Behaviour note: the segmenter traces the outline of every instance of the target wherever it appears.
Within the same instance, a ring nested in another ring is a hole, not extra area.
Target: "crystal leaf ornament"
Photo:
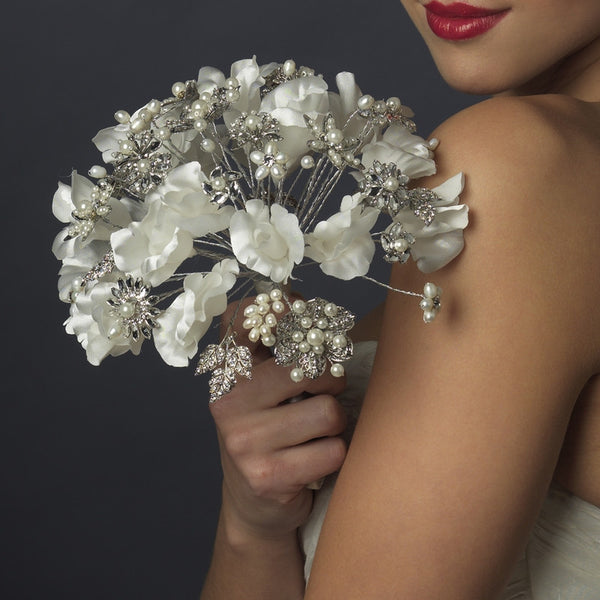
[[[54,240],[53,251],[62,264],[59,274],[59,297],[71,306],[65,329],[79,339],[91,364],[128,352],[138,355],[142,344],[151,340],[165,363],[184,367],[197,356],[196,373],[209,373],[210,401],[221,399],[240,379],[252,377],[252,346],[259,343],[270,349],[279,365],[290,368],[291,379],[317,378],[327,370],[341,377],[353,347],[350,335],[355,318],[348,308],[319,297],[300,301],[290,293],[290,284],[307,278],[307,270],[342,281],[361,279],[419,298],[424,321],[430,323],[441,310],[441,289],[429,282],[422,294],[393,288],[367,274],[374,259],[401,264],[412,258],[424,273],[441,268],[461,252],[469,208],[459,202],[465,178],[459,173],[432,190],[418,185],[419,178],[435,173],[434,151],[438,142],[417,136],[412,111],[395,96],[380,100],[362,92],[351,73],[343,72],[335,76],[336,90],[312,68],[293,62],[259,64],[254,57],[233,62],[227,73],[205,65],[194,80],[176,81],[162,96],[154,97],[135,111],[116,110],[114,123],[92,138],[104,162],[88,169],[89,179],[74,171],[69,184],[60,182],[53,199],[52,212],[65,226]],[[228,305],[234,305],[220,341],[208,340],[215,318],[223,317]],[[348,181],[355,189],[348,194]]]

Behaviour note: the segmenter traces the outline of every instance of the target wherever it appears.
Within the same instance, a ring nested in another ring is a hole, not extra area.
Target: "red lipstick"
[[[504,10],[495,10],[485,9],[461,2],[457,2],[447,5],[441,3],[436,0],[432,0],[425,5],[427,20],[429,26],[435,35],[441,38],[454,41],[469,39],[483,34],[491,29],[508,13],[508,9]]]

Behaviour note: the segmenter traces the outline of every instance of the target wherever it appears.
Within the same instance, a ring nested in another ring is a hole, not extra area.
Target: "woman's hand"
[[[346,418],[341,406],[335,398],[345,387],[344,379],[325,374],[315,380],[306,379],[296,384],[289,377],[290,369],[276,365],[268,350],[264,346],[247,342],[254,355],[253,380],[239,379],[232,391],[210,406],[217,427],[224,476],[222,516],[229,535],[237,538],[274,540],[287,536],[302,524],[308,516],[312,505],[312,493],[306,485],[339,469],[346,455],[346,445],[339,436],[345,428]],[[312,396],[300,402],[284,403],[288,399],[306,391]],[[242,308],[234,327],[240,337],[245,335],[240,325]],[[230,306],[223,317],[227,324],[238,303]]]

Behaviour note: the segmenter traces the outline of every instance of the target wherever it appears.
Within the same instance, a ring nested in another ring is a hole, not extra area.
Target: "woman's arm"
[[[453,118],[435,134],[442,141],[437,155],[442,179],[462,169],[467,173],[467,192],[462,199],[472,208],[464,253],[446,269],[426,277],[407,265],[393,269],[392,286],[416,290],[429,278],[444,288],[442,311],[434,323],[426,326],[415,315],[414,299],[392,293],[388,298],[375,365],[363,410],[326,517],[306,596],[309,600],[396,599],[492,599],[499,592],[526,539],[552,476],[574,401],[589,376],[598,369],[600,320],[591,291],[598,288],[597,258],[600,254],[597,188],[580,176],[593,161],[586,154],[591,148],[562,109],[549,100],[492,99]]]

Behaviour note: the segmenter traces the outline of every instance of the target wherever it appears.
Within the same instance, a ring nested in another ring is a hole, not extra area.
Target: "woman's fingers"
[[[253,366],[252,379],[248,380],[239,377],[237,383],[230,392],[211,405],[211,411],[217,423],[220,417],[239,412],[246,413],[277,406],[287,399],[298,396],[305,392],[313,395],[318,394],[325,394],[336,395],[343,391],[345,384],[345,377],[335,378],[328,372],[313,380],[307,378],[299,382],[292,381],[290,377],[290,367],[284,367],[276,365],[274,359],[271,358]]]

